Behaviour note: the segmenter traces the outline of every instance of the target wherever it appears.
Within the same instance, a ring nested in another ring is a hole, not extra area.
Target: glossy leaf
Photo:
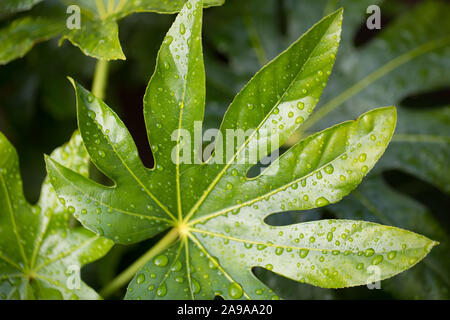
[[[77,219],[88,228],[119,243],[131,243],[144,240],[170,227],[180,237],[174,244],[152,259],[138,272],[130,285],[126,299],[211,299],[218,295],[230,299],[262,299],[278,297],[252,274],[252,267],[260,266],[295,280],[327,288],[336,288],[365,284],[370,276],[370,264],[380,269],[377,279],[385,279],[409,268],[426,256],[436,242],[412,232],[367,222],[344,220],[324,220],[279,227],[271,226],[264,222],[265,218],[277,212],[318,208],[337,201],[352,191],[375,164],[386,148],[393,134],[396,121],[396,108],[388,107],[372,110],[354,121],[345,122],[304,139],[287,151],[258,176],[248,179],[247,172],[254,164],[234,162],[264,144],[270,149],[258,153],[258,160],[277,148],[272,139],[278,136],[282,144],[310,116],[325,86],[333,64],[339,40],[342,10],[338,10],[320,21],[285,51],[254,76],[230,105],[220,129],[223,133],[230,129],[255,129],[245,140],[233,145],[231,156],[223,163],[213,160],[221,151],[218,143],[209,161],[197,163],[199,150],[196,146],[186,155],[179,151],[187,144],[195,145],[186,132],[195,137],[196,121],[203,120],[204,94],[204,72],[201,43],[202,8],[199,0],[191,0],[180,13],[168,33],[158,55],[157,66],[144,98],[144,113],[150,142],[156,163],[153,169],[144,168],[131,136],[116,114],[100,100],[76,83],[78,122],[83,140],[94,164],[113,181],[113,186],[103,186],[65,167],[55,159],[47,158],[47,168],[54,187],[67,204],[74,207]]]
[[[41,196],[37,205],[32,206],[24,198],[20,176],[17,153],[8,140],[0,133],[0,208],[0,288],[0,299],[99,299],[98,294],[79,279],[79,271],[82,266],[103,256],[112,247],[112,241],[104,239],[81,227],[69,228],[69,220],[71,216],[72,208],[67,208],[59,202],[56,194],[47,177],[43,184]],[[69,143],[53,152],[51,156],[83,175],[87,175],[89,159],[85,150],[79,134],[74,134]]]
[[[57,4],[52,3],[39,11],[31,12],[30,16],[16,20],[0,31],[0,64],[5,64],[26,54],[35,43],[47,40],[61,34],[61,41],[67,39],[74,45],[79,47],[84,54],[99,59],[113,60],[118,59],[126,59],[121,47],[119,39],[117,20],[136,12],[154,12],[164,14],[178,13],[187,0],[115,0],[111,1],[105,0],[78,0],[70,1],[60,0]],[[77,5],[80,9],[80,28],[68,29],[66,22],[74,12],[66,13],[68,5]],[[0,6],[0,11],[4,5],[6,10],[16,10],[30,8],[32,1],[15,1],[13,5],[8,1]],[[204,7],[222,5],[225,0],[204,0]]]

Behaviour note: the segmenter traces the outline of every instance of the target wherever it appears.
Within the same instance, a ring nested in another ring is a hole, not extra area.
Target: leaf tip
[[[72,77],[68,76],[66,77],[75,89],[76,89],[76,83],[74,79]]]

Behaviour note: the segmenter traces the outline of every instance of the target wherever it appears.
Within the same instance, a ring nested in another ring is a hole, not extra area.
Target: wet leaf
[[[89,0],[78,0],[70,1],[60,0],[59,3],[52,3],[47,6],[31,12],[29,16],[15,20],[8,26],[0,30],[0,64],[5,64],[26,54],[35,43],[50,39],[61,34],[61,41],[67,39],[74,45],[80,48],[84,54],[99,59],[113,60],[118,59],[126,59],[120,44],[117,21],[135,12],[154,12],[164,14],[169,14],[178,12],[186,2],[186,0],[135,0],[131,1],[125,0],[99,0],[95,1]],[[12,1],[0,4],[0,11],[16,10],[30,8],[33,1]],[[72,17],[77,14],[74,10],[67,12],[68,6],[78,6],[80,15],[79,27],[68,27],[69,20],[73,22]],[[204,0],[204,7],[222,5],[225,0]]]
[[[0,288],[0,299],[99,299],[98,294],[79,279],[79,271],[82,266],[103,256],[112,247],[112,241],[103,238],[81,227],[69,228],[69,221],[73,208],[64,206],[59,200],[47,177],[44,181],[39,202],[35,205],[29,204],[23,194],[17,154],[14,148],[0,132],[0,208]],[[52,152],[52,157],[81,174],[87,175],[89,159],[82,142],[81,136],[77,132],[68,143]]]
[[[368,222],[347,220],[323,220],[278,227],[265,223],[265,218],[274,213],[322,207],[340,200],[354,189],[372,168],[385,150],[393,134],[396,122],[396,110],[392,107],[375,109],[364,114],[355,121],[345,122],[303,139],[277,159],[259,175],[250,179],[246,174],[255,164],[250,161],[238,161],[254,153],[258,161],[277,149],[308,119],[317,103],[330,75],[340,37],[342,10],[337,11],[321,20],[279,56],[260,70],[235,98],[228,109],[221,126],[223,145],[216,141],[214,154],[205,162],[195,140],[196,130],[203,119],[205,95],[205,76],[203,64],[201,39],[202,11],[199,0],[191,0],[181,12],[168,32],[158,55],[156,70],[148,86],[144,100],[144,113],[149,139],[156,165],[151,170],[143,166],[132,138],[125,126],[114,112],[99,99],[75,82],[79,128],[88,152],[94,164],[113,181],[113,186],[103,186],[67,168],[54,159],[47,157],[47,168],[54,187],[67,204],[74,207],[74,215],[86,227],[117,242],[126,244],[142,241],[170,228],[169,235],[175,234],[179,237],[174,244],[152,259],[138,272],[130,284],[126,299],[211,299],[218,295],[228,299],[277,299],[276,295],[253,275],[252,268],[259,266],[295,280],[327,288],[338,288],[366,284],[369,278],[374,282],[373,267],[381,272],[375,274],[375,279],[385,279],[406,270],[424,258],[436,243],[423,236],[404,230]],[[226,135],[230,130],[252,131],[242,140]],[[194,147],[186,151],[187,144]]]

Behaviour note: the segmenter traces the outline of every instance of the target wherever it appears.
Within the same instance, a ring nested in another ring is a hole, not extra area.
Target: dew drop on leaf
[[[168,261],[168,257],[164,255],[160,255],[154,258],[154,264],[159,267],[163,267],[167,265]],[[179,262],[178,260],[177,262]]]
[[[136,283],[138,284],[142,284],[145,280],[145,275],[142,273],[138,275],[136,279]]]
[[[302,258],[306,258],[307,254],[308,256],[309,250],[307,249],[301,249],[299,253],[299,256]]]
[[[241,286],[238,283],[234,282],[230,284],[228,290],[229,294],[233,299],[237,299],[241,298],[243,294],[243,290]]]
[[[165,282],[161,284],[158,288],[156,293],[158,297],[164,297],[167,293],[167,289],[166,284]]]

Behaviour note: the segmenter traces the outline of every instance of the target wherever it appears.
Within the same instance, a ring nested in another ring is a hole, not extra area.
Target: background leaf
[[[2,210],[0,216],[0,231],[2,235],[0,242],[0,295],[1,299],[95,299],[99,298],[98,294],[81,281],[79,288],[69,288],[72,283],[76,286],[76,271],[84,265],[103,256],[112,247],[112,242],[101,238],[80,227],[74,228],[69,228],[69,221],[73,208],[66,208],[59,202],[55,192],[48,178],[44,181],[40,200],[36,206],[31,206],[25,199],[22,192],[22,184],[18,170],[18,161],[16,151],[4,136],[0,133],[0,151],[2,155],[0,165],[0,178],[1,186],[0,199]],[[54,151],[51,155],[68,166],[82,174],[87,175],[88,158],[80,136],[77,132],[68,144]]]
[[[114,0],[110,1],[104,0],[93,1],[89,0],[78,0],[70,1],[60,0],[58,1],[50,1],[37,9],[31,12],[29,16],[15,20],[8,26],[0,30],[0,64],[5,64],[24,55],[38,42],[47,40],[61,34],[61,40],[67,39],[74,45],[80,48],[84,54],[98,59],[109,60],[126,59],[121,47],[119,39],[117,20],[136,12],[154,12],[164,14],[178,13],[187,0],[144,0],[136,1]],[[11,12],[28,9],[41,1],[31,1],[7,2],[0,6],[0,12]],[[77,5],[80,9],[80,28],[69,29],[66,25],[66,20],[70,17],[66,12],[69,5]],[[225,0],[205,0],[204,7],[222,5]]]

